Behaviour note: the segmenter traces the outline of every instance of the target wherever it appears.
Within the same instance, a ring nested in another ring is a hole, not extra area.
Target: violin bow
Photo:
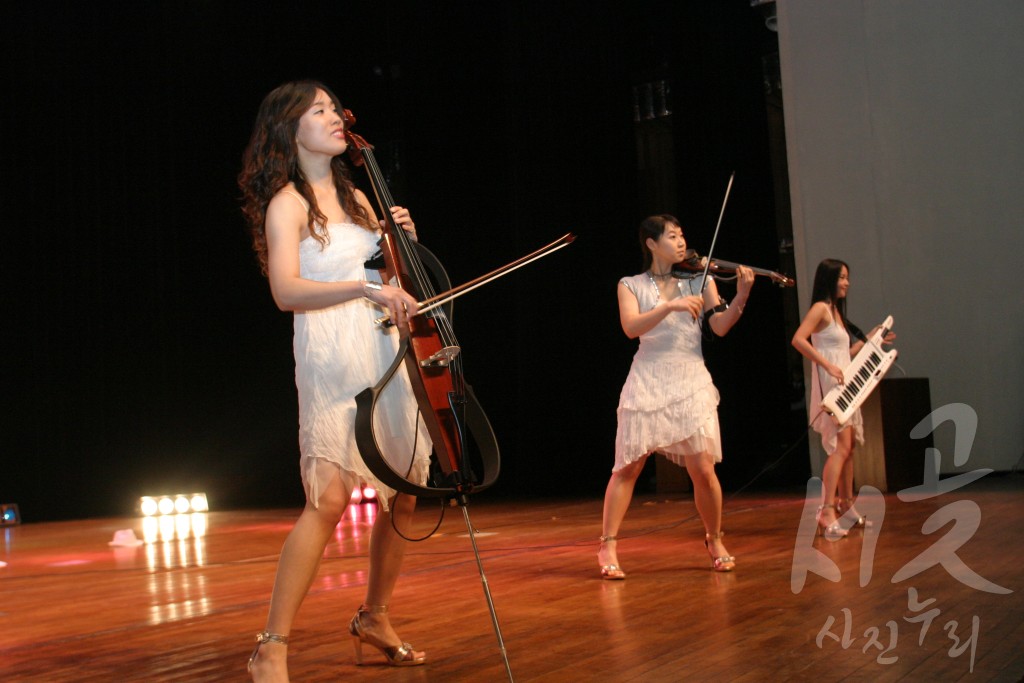
[[[441,306],[479,287],[567,246],[575,240],[576,236],[572,233],[568,233],[550,244],[495,270],[449,290],[438,294],[420,303],[416,315],[423,314]],[[375,324],[391,324],[389,314],[374,320]]]
[[[735,175],[735,171],[733,171],[730,176],[723,201],[711,244],[706,259],[701,289],[702,294],[706,286],[709,270],[711,266],[713,252],[722,221],[729,196]]]

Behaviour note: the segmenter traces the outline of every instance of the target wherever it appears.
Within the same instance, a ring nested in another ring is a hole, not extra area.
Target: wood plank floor
[[[725,526],[730,550],[739,558],[736,573],[711,573],[694,507],[687,494],[636,497],[621,536],[619,558],[630,576],[623,582],[600,581],[595,558],[602,501],[472,500],[469,509],[516,682],[616,681],[1021,681],[1024,671],[1024,477],[992,475],[972,485],[932,498],[906,503],[886,494],[884,515],[869,532],[856,531],[840,542],[800,537],[805,506],[801,492],[727,496]],[[141,519],[111,519],[25,525],[0,529],[0,634],[0,678],[5,681],[243,681],[254,633],[262,627],[279,550],[297,510],[209,512],[191,529],[181,520],[136,549],[107,547],[116,529],[131,528],[144,535]],[[427,666],[394,670],[375,657],[370,666],[356,667],[345,625],[364,594],[369,508],[362,506],[339,526],[292,633],[291,672],[293,681],[508,681],[461,511],[449,508],[439,534],[410,548],[393,604],[393,622],[401,636],[429,653]],[[943,554],[947,561],[894,584],[897,572],[960,525],[966,543]],[[819,563],[795,593],[793,563],[804,557]],[[929,535],[921,527],[939,509],[960,516]],[[970,573],[1013,592],[998,594],[969,586]],[[436,519],[437,508],[422,503],[416,524],[427,531]],[[833,563],[842,576],[836,583],[821,576]],[[978,530],[969,534],[971,510],[981,512]]]

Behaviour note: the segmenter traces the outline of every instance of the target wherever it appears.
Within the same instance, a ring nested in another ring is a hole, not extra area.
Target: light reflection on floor
[[[333,540],[325,547],[324,557],[330,559],[352,560],[338,563],[329,562],[321,565],[317,583],[317,589],[327,591],[364,584],[367,580],[369,546],[372,529],[379,512],[377,504],[373,502],[349,505],[334,531]]]
[[[146,564],[150,572],[148,579],[150,602],[148,622],[154,625],[200,616],[210,613],[212,606],[206,592],[206,576],[201,572],[174,572],[165,570],[180,568],[203,567],[206,563],[205,539],[208,527],[208,513],[192,513],[154,517],[146,517],[142,520]]]
[[[151,600],[148,621],[151,625],[156,625],[206,615],[212,611],[212,604],[206,593],[206,576],[202,573],[174,572],[163,572],[149,574],[148,587]]]
[[[149,571],[148,588],[150,599],[148,622],[155,625],[206,615],[213,610],[212,600],[206,594],[206,575],[202,572],[168,571],[176,569],[200,568],[206,565],[206,538],[209,520],[206,512],[142,518],[145,564]],[[322,566],[318,576],[317,589],[328,591],[365,584],[367,577],[370,536],[379,512],[375,502],[349,505],[325,550],[325,557],[335,559],[353,558],[355,562],[328,563]]]
[[[205,562],[205,538],[208,526],[208,513],[192,513],[155,517],[145,517],[142,521],[147,563],[150,570],[167,569],[176,567],[203,566]]]

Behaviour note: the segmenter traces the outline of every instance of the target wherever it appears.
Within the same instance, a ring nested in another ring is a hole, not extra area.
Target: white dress
[[[701,345],[701,319],[694,320],[689,313],[673,312],[642,336],[621,393],[617,412],[618,422],[613,473],[653,451],[660,452],[680,466],[685,465],[683,456],[709,452],[717,463],[723,459],[717,411],[719,394],[703,361]],[[643,273],[619,281],[636,296],[641,313],[651,310],[662,300],[657,285],[650,275]],[[681,296],[699,295],[702,277],[677,281]]]
[[[351,485],[361,481],[375,488],[384,507],[394,491],[380,483],[365,465],[357,449],[354,427],[356,412],[355,395],[377,383],[396,356],[399,336],[396,329],[377,326],[373,320],[381,315],[381,309],[362,297],[323,309],[294,314],[294,350],[299,406],[299,438],[302,478],[308,499],[316,506],[323,490],[338,469]],[[419,414],[404,365],[396,373],[379,400],[375,414],[375,432],[382,451],[392,467],[418,483],[425,483],[432,445]],[[381,280],[377,271],[367,271],[363,263],[377,252],[379,235],[353,223],[328,224],[329,241],[325,246],[309,236],[299,245],[300,277],[317,281]]]
[[[826,453],[830,456],[836,449],[839,429],[831,416],[820,409],[823,398],[838,382],[816,363],[812,363],[811,411],[818,411],[811,425],[821,435],[822,445]],[[815,349],[820,353],[832,364],[844,370],[851,363],[849,334],[845,329],[837,324],[833,315],[833,320],[819,333],[812,333],[811,342]],[[858,443],[864,444],[862,416],[859,407],[844,424],[843,429],[850,428],[854,429],[854,437]]]

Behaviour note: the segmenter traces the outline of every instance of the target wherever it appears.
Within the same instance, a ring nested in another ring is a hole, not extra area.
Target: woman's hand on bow
[[[365,296],[371,301],[386,309],[392,323],[402,327],[407,326],[409,318],[417,313],[418,307],[417,300],[404,290],[400,288],[384,284],[378,287],[364,287]]]
[[[703,301],[701,297],[696,295],[692,296],[678,297],[667,302],[664,304],[669,310],[679,312],[689,312],[695,321],[700,316],[703,306]]]

